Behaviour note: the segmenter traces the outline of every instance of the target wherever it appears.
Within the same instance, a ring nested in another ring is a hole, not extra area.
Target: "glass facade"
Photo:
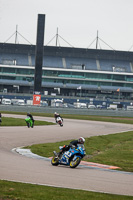
[[[65,83],[78,84],[82,85],[83,84],[88,85],[107,86],[127,87],[129,87],[133,88],[133,75],[121,74],[112,74],[100,73],[84,72],[76,71],[78,72],[66,71],[59,71],[54,69],[49,70],[43,69],[42,74],[42,82],[51,82],[56,83],[54,82],[61,83]],[[23,80],[34,81],[34,69],[30,69],[30,67],[27,69],[22,68],[18,68],[0,67],[0,79],[20,80]],[[6,75],[7,73],[8,75],[8,76]]]
[[[99,85],[110,85],[125,86],[125,85],[133,88],[133,77],[132,73],[127,75],[128,74],[113,74],[108,72],[108,74],[103,72],[104,73],[93,73],[88,71],[84,72],[79,71],[75,72],[67,70],[68,71],[63,71],[52,69],[51,70],[43,69],[42,74],[42,81],[47,80],[45,81],[55,82],[54,79],[55,77],[57,82],[62,82],[66,79],[68,83],[82,84]],[[30,69],[30,66],[28,69],[20,68],[11,68],[7,67],[3,66],[5,67],[0,67],[0,77],[1,79],[5,79],[4,77],[10,78],[13,79],[17,79],[22,80],[24,77],[25,75],[25,78],[29,78],[29,77],[33,79],[34,77],[34,69]],[[8,76],[5,75],[8,74]]]
[[[58,70],[53,68],[49,69],[43,68],[42,75],[42,82],[44,86],[45,84],[47,89],[51,86],[47,85],[49,83],[54,85],[51,85],[53,88],[55,83],[63,84],[59,86],[62,88],[63,94],[67,84],[71,84],[71,89],[69,86],[69,90],[71,94],[71,90],[76,89],[78,85],[81,85],[84,91],[83,92],[84,94],[92,92],[90,87],[88,86],[98,86],[95,89],[99,94],[99,88],[102,87],[109,87],[111,91],[111,87],[119,87],[117,88],[122,87],[126,88],[127,87],[132,89],[133,87],[133,74],[128,74],[120,73],[122,74],[108,72],[108,73],[103,72],[101,73],[89,71],[84,70],[83,72],[80,70],[73,71],[71,70]],[[19,67],[11,67],[1,66],[0,69],[0,79],[8,80],[12,80],[34,82],[34,68],[29,67],[23,68],[22,66],[18,68]],[[77,95],[78,93],[80,91],[77,91]],[[87,86],[89,87],[87,89],[86,85]],[[94,94],[94,90],[93,89],[93,92]],[[113,92],[113,88],[112,89]]]

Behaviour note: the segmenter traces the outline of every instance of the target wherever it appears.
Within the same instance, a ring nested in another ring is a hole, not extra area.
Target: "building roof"
[[[69,47],[64,47],[48,46],[44,46],[43,53],[44,55],[48,56],[58,56],[63,57],[63,56],[68,57],[85,58],[96,59],[100,59],[117,60],[123,60],[131,62],[133,62],[133,52],[125,51],[104,50],[94,49],[77,48]],[[0,53],[8,53],[25,54],[35,54],[36,46],[36,45],[15,44],[12,43],[0,43]]]

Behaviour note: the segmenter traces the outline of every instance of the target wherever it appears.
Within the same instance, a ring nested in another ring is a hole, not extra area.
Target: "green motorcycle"
[[[30,117],[26,117],[28,118],[25,118],[26,123],[28,128],[31,128],[29,127],[33,128],[34,126],[34,122]]]

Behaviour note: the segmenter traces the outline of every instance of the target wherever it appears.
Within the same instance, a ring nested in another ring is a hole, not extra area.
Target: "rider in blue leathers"
[[[64,145],[60,152],[59,151],[58,157],[60,157],[64,152],[69,150],[71,147],[76,148],[77,146],[82,144],[83,145],[84,145],[85,139],[82,137],[81,137],[77,140],[75,140],[71,141],[69,145]]]

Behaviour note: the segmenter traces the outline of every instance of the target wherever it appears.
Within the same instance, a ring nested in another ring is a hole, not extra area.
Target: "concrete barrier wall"
[[[61,114],[68,114],[85,115],[93,115],[110,116],[116,116],[129,117],[133,117],[133,111],[115,110],[107,110],[89,109],[85,109],[67,108],[59,108],[47,107],[29,106],[24,106],[6,105],[0,105],[0,112],[5,111],[26,112],[25,113],[29,112],[46,113],[53,113],[54,116],[54,112],[57,112]]]

